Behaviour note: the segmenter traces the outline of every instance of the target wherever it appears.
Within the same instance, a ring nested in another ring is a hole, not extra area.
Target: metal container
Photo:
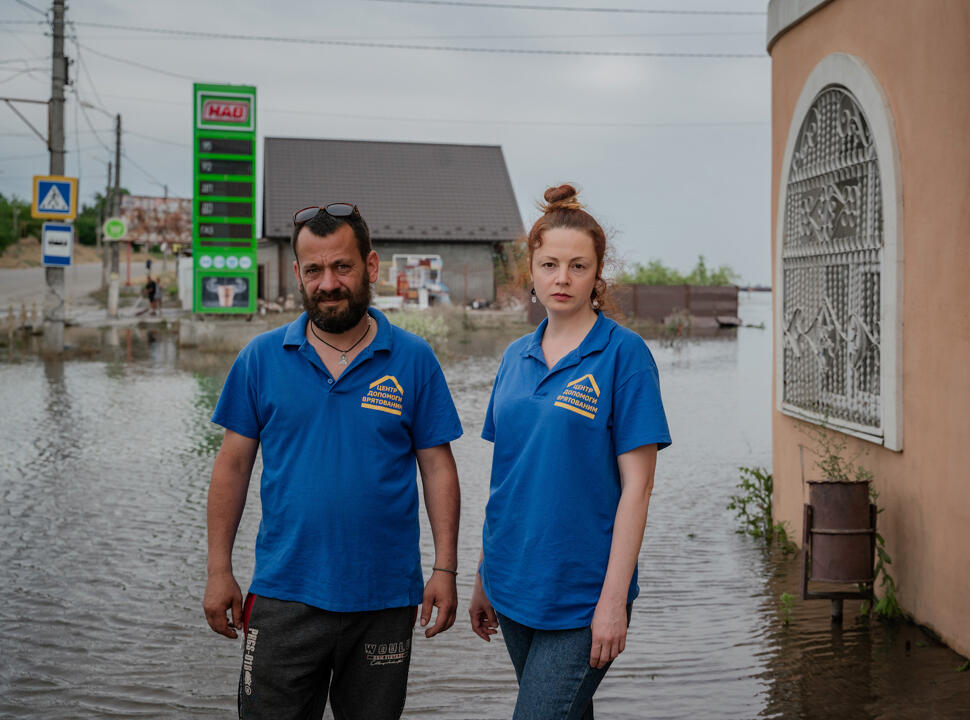
[[[838,583],[869,583],[873,581],[874,519],[870,510],[868,482],[851,482],[809,481],[810,526],[809,535],[811,562],[807,579],[814,581]]]

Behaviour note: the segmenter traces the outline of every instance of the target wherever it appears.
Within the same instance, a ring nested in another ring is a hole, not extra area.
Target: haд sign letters
[[[255,116],[256,89],[249,86],[194,84],[193,164],[193,215],[194,311],[202,313],[254,313],[256,308],[257,248],[255,234]]]
[[[208,99],[203,102],[202,113],[203,122],[212,123],[243,124],[248,123],[250,112],[250,106],[248,102],[213,99]]]

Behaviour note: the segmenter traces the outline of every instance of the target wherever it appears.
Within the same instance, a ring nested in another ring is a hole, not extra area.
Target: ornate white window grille
[[[880,292],[883,248],[883,221],[879,161],[867,119],[852,94],[843,87],[829,86],[815,99],[803,120],[792,155],[786,194],[782,254],[782,408],[870,435],[882,436]]]

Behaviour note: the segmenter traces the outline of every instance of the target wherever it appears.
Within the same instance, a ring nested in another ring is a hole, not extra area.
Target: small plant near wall
[[[769,544],[773,533],[772,510],[773,476],[763,468],[739,467],[740,479],[736,487],[741,492],[730,496],[727,509],[734,510],[741,527],[738,532],[757,538],[763,538]]]
[[[736,532],[763,540],[768,547],[775,541],[784,554],[793,554],[798,548],[789,538],[789,531],[786,523],[773,523],[773,476],[766,468],[739,467],[740,477],[737,487],[739,493],[730,496],[727,509],[735,511],[740,527]]]
[[[847,446],[846,435],[829,431],[823,421],[822,426],[812,426],[806,429],[803,425],[797,428],[815,443],[816,449],[808,449],[817,456],[816,465],[826,480],[834,482],[854,482],[869,483],[873,476],[863,465],[856,463],[856,458],[868,452],[864,450],[849,458],[844,457]]]
[[[899,619],[903,614],[897,600],[895,580],[889,572],[887,566],[892,564],[892,560],[885,548],[885,541],[882,535],[877,532],[875,536],[876,546],[876,559],[874,571],[874,589],[875,603],[872,609],[872,614],[878,618],[888,620]],[[870,486],[869,493],[871,503],[877,507],[877,514],[882,513],[884,509],[878,506],[878,500],[879,494]],[[867,615],[869,610],[868,605],[865,601],[862,607],[862,614]],[[881,597],[875,590],[877,586],[882,588]]]

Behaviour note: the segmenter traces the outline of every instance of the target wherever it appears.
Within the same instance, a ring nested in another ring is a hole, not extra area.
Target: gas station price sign
[[[199,313],[250,314],[256,311],[257,286],[257,242],[255,233],[256,165],[255,144],[256,88],[252,86],[197,84],[193,86],[193,248],[194,279],[193,311]]]

